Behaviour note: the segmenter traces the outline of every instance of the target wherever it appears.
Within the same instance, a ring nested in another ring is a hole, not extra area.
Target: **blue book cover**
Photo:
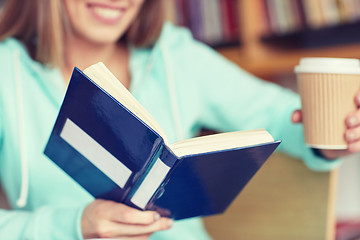
[[[44,153],[64,171],[96,198],[112,200],[143,210],[156,210],[163,216],[179,219],[223,213],[281,142],[272,139],[271,135],[264,130],[249,131],[218,134],[196,138],[169,145],[163,132],[150,116],[102,63],[91,66],[86,74],[75,67],[66,94]],[[109,86],[122,88],[122,96],[118,96]],[[101,81],[110,81],[118,81],[110,84]]]

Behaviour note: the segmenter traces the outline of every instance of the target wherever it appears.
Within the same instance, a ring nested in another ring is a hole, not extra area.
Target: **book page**
[[[160,126],[150,114],[121,83],[102,62],[100,62],[87,68],[83,71],[86,75],[108,93],[132,112],[160,135],[164,140],[167,144],[168,141],[165,133]]]
[[[196,154],[227,149],[256,145],[275,141],[273,138],[266,130],[262,129],[257,130],[241,131],[234,132],[222,133],[199,137],[189,139],[171,144],[169,146],[174,153],[179,157],[187,155]]]

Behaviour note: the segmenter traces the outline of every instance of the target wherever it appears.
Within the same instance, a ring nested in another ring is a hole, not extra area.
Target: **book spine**
[[[175,5],[177,10],[176,13],[176,21],[177,25],[182,26],[187,26],[189,25],[188,21],[188,17],[186,9],[187,9],[187,5],[188,5],[186,0],[176,0]]]
[[[223,35],[223,41],[225,41],[225,43],[232,43],[238,40],[238,25],[237,20],[238,22],[237,11],[237,2],[233,0],[224,0],[219,2],[221,9],[221,19]]]
[[[340,21],[340,17],[337,9],[337,5],[336,0],[322,0],[320,3],[323,10],[325,25],[335,25],[339,23]]]
[[[189,20],[188,18],[189,23],[189,27],[195,39],[202,41],[204,41],[203,27],[201,7],[199,1],[188,1],[188,9],[187,9]]]
[[[165,164],[171,168],[173,167],[178,160],[178,158],[165,144],[162,153],[160,157]]]
[[[202,41],[208,44],[213,46],[217,44],[221,43],[222,39],[223,39],[223,35],[221,27],[221,12],[219,2],[215,0],[207,1],[209,0],[202,0],[198,2],[200,2],[201,16],[202,14],[203,39]]]
[[[154,187],[151,196],[147,199],[146,200],[146,206],[144,206],[144,209],[151,210],[157,210],[154,205],[154,202],[161,197],[164,192],[166,184],[168,183],[169,179],[169,177],[174,168],[174,166],[178,163],[179,159],[165,144],[164,147],[160,156],[158,160],[161,160],[161,163],[165,164],[168,168],[166,172],[159,173],[157,174],[161,176],[161,181],[158,181],[158,182],[155,189]],[[168,214],[164,214],[165,217]]]
[[[135,174],[132,180],[132,183],[130,184],[123,202],[124,202],[134,207],[139,207],[135,205],[131,202],[132,198],[137,191],[139,187],[153,167],[154,166],[162,151],[162,145],[159,145],[149,161],[148,162],[146,166],[145,166],[139,171]]]
[[[309,27],[308,26],[305,13],[304,4],[303,0],[295,0],[296,6],[296,8],[299,14],[300,18],[300,29],[304,29]]]
[[[151,198],[157,193],[159,188],[163,183],[171,169],[174,165],[176,163],[177,159],[174,154],[172,154],[166,146],[162,145],[154,156],[151,162],[153,162],[147,168],[146,172],[142,173],[141,176],[134,185],[132,191],[128,196],[125,202],[130,205],[142,209],[146,209],[146,207]]]
[[[277,17],[277,14],[275,6],[275,0],[264,0],[266,4],[267,10],[267,16],[269,20],[269,23],[270,31],[275,34],[279,33],[280,32],[279,28],[280,29]]]
[[[238,6],[238,1],[236,0],[229,0],[228,3],[228,13],[226,13],[230,16],[229,19],[230,20],[229,22],[230,36],[231,37],[230,41],[233,42],[238,42],[240,37],[239,35],[240,33],[240,29],[239,29],[241,25],[240,20]]]

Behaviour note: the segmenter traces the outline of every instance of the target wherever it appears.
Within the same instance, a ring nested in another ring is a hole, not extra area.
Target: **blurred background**
[[[165,0],[166,19],[177,25],[189,28],[196,39],[212,47],[227,58],[253,74],[259,77],[297,91],[296,81],[293,69],[302,57],[331,57],[360,58],[360,0]],[[210,220],[205,224],[211,229],[213,225],[227,225],[226,232],[231,232],[230,228],[239,230],[241,226],[268,225],[269,229],[262,229],[263,233],[262,237],[254,238],[254,232],[243,230],[240,237],[228,239],[334,239],[341,240],[360,239],[360,155],[345,158],[343,164],[336,174],[314,173],[299,165],[301,161],[294,161],[295,166],[289,166],[289,161],[273,160],[262,170],[242,195],[242,204],[237,213],[234,206],[230,212],[238,214],[234,216],[226,216],[226,221]],[[323,228],[328,232],[327,226],[316,220],[316,215],[322,214],[327,217],[334,216],[336,227],[329,225],[337,231],[320,235],[312,234],[319,228]],[[215,239],[226,239],[224,233],[218,234],[212,232]],[[278,216],[281,229],[272,224]],[[0,0],[0,15],[3,4],[6,0]],[[246,216],[240,223],[236,222],[242,215]],[[325,200],[321,200],[320,193],[327,196]],[[4,205],[4,200],[0,197],[0,205]],[[314,195],[315,200],[309,199]],[[300,214],[307,213],[306,217]],[[295,230],[298,225],[301,229]],[[313,201],[319,201],[315,205]],[[247,201],[255,204],[248,204]]]
[[[192,32],[195,38],[213,47],[227,58],[257,76],[297,91],[296,80],[293,70],[302,57],[331,57],[360,58],[360,0],[166,0],[166,18],[180,26],[188,27]],[[335,215],[336,219],[336,239],[341,240],[360,239],[360,155],[345,158],[343,166],[339,169],[336,179]]]
[[[230,59],[256,75],[269,80],[279,80],[286,74],[292,75],[293,69],[301,57],[309,56],[334,57],[359,57],[360,51],[360,0],[354,0],[167,0],[166,15],[168,20],[178,25],[188,27],[192,32],[195,38],[210,45]]]

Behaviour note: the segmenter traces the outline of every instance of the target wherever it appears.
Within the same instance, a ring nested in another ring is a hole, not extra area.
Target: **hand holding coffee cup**
[[[344,150],[337,152],[346,153],[360,151],[360,112],[358,109],[360,105],[360,61],[356,59],[326,58],[303,58],[298,66],[295,67],[295,72],[297,76],[298,86],[302,104],[302,111],[293,113],[293,121],[296,122],[302,121],[304,126],[305,143],[314,148],[321,149]]]
[[[354,102],[356,103],[357,109],[357,110],[349,114],[346,119],[346,123],[347,129],[345,133],[345,139],[347,142],[349,151],[354,153],[360,151],[360,91],[358,91],[355,97]]]

